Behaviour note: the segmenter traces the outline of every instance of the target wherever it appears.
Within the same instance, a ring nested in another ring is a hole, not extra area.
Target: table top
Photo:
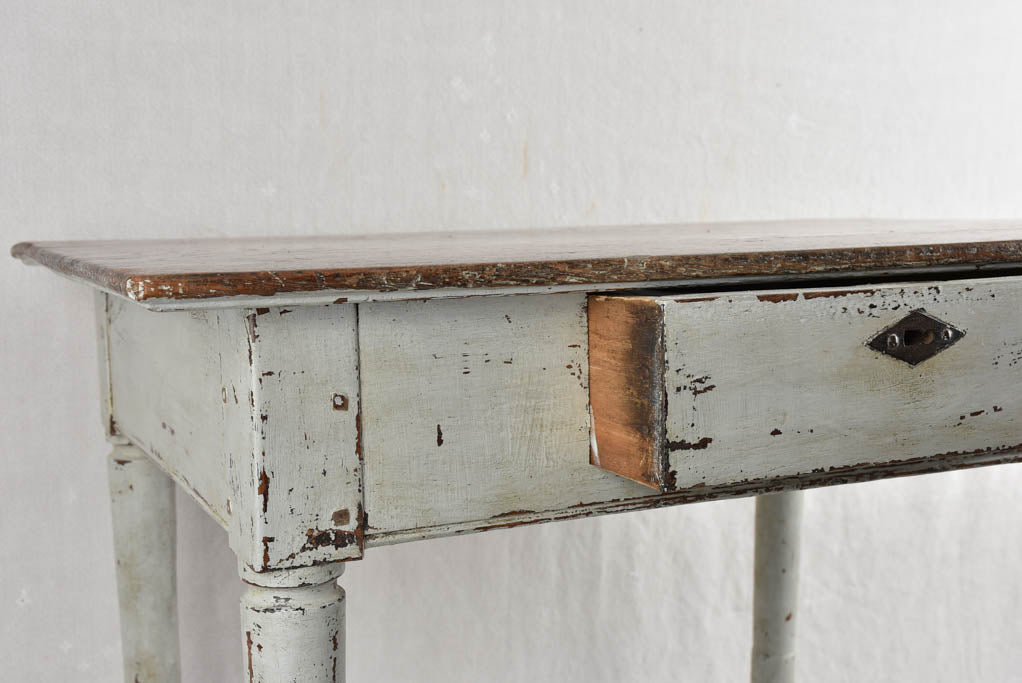
[[[227,300],[233,297],[264,297],[315,292],[424,292],[440,289],[502,290],[526,287],[589,286],[751,276],[800,275],[948,266],[967,268],[1022,263],[1022,221],[858,221],[802,220],[798,221],[585,227],[538,230],[194,239],[25,242],[13,246],[11,255],[140,303]]]

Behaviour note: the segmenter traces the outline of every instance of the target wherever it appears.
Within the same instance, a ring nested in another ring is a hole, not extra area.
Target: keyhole
[[[911,346],[922,343],[923,344],[930,344],[934,341],[935,337],[933,330],[913,329],[906,329],[904,333],[904,340],[905,346]]]

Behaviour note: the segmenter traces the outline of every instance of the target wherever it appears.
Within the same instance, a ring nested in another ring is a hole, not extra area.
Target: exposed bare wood
[[[475,526],[502,525],[524,512],[569,509],[580,504],[648,495],[650,489],[589,465],[589,425],[585,296],[576,294],[375,304],[360,306],[360,338],[366,466],[366,504],[369,515],[369,534],[476,521]]]
[[[655,461],[663,456],[663,430],[656,428],[662,423],[664,374],[663,321],[659,305],[651,298],[591,296],[588,303],[590,403],[592,408],[594,437],[589,458],[593,464],[637,482],[659,489],[664,468]]]
[[[1009,453],[1022,448],[1022,426],[1017,422],[1022,400],[1012,387],[1022,380],[1022,365],[1015,356],[1022,345],[1022,326],[1014,312],[1022,284],[1015,278],[892,284],[852,288],[723,293],[719,295],[639,297],[658,305],[664,330],[665,355],[663,392],[652,401],[667,405],[662,423],[648,427],[665,431],[658,488],[665,491],[727,485],[792,476],[839,475],[852,468],[887,465],[921,458],[937,460],[960,454]],[[907,364],[865,346],[872,337],[918,308],[967,333],[956,344],[918,365]],[[609,454],[616,442],[602,443],[600,430],[595,431],[602,464],[606,458],[645,462],[646,455],[626,447]],[[594,422],[618,419],[614,410],[601,417],[602,407],[594,404]],[[633,325],[629,334],[639,336],[646,331]],[[635,306],[622,300],[617,307]]]
[[[139,302],[208,300],[229,297],[267,297],[305,292],[419,291],[424,296],[435,290],[612,284],[746,276],[783,275],[956,265],[966,267],[1022,262],[1022,224],[1008,222],[798,221],[769,223],[731,223],[449,233],[188,240],[132,240],[20,243],[12,248],[13,255]]]

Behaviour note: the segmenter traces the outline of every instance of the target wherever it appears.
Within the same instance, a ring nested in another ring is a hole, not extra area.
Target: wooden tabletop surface
[[[138,302],[205,301],[230,297],[264,297],[313,292],[388,292],[444,289],[485,289],[657,282],[743,276],[800,275],[948,266],[972,267],[1022,263],[1022,222],[960,221],[939,222],[804,220],[800,221],[629,226],[503,231],[197,239],[24,242],[12,247],[12,255]]]

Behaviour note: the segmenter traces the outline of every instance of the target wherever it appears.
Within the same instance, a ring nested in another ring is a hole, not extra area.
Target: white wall
[[[220,2],[5,0],[0,4],[0,229],[9,244],[20,239],[286,234],[807,217],[1022,217],[1022,6],[1006,0],[713,1],[559,0],[410,2],[224,0]],[[344,576],[349,596],[349,672],[351,681],[730,681],[745,678],[750,641],[751,501],[714,503],[372,550]],[[799,669],[804,681],[1022,681],[1020,468],[1010,466],[813,492],[808,498]],[[2,260],[0,444],[0,665],[9,681],[111,681],[118,675],[119,655],[103,442],[98,420],[91,300],[86,292],[45,272]],[[235,569],[222,532],[185,497],[179,499],[184,680],[241,680]]]

